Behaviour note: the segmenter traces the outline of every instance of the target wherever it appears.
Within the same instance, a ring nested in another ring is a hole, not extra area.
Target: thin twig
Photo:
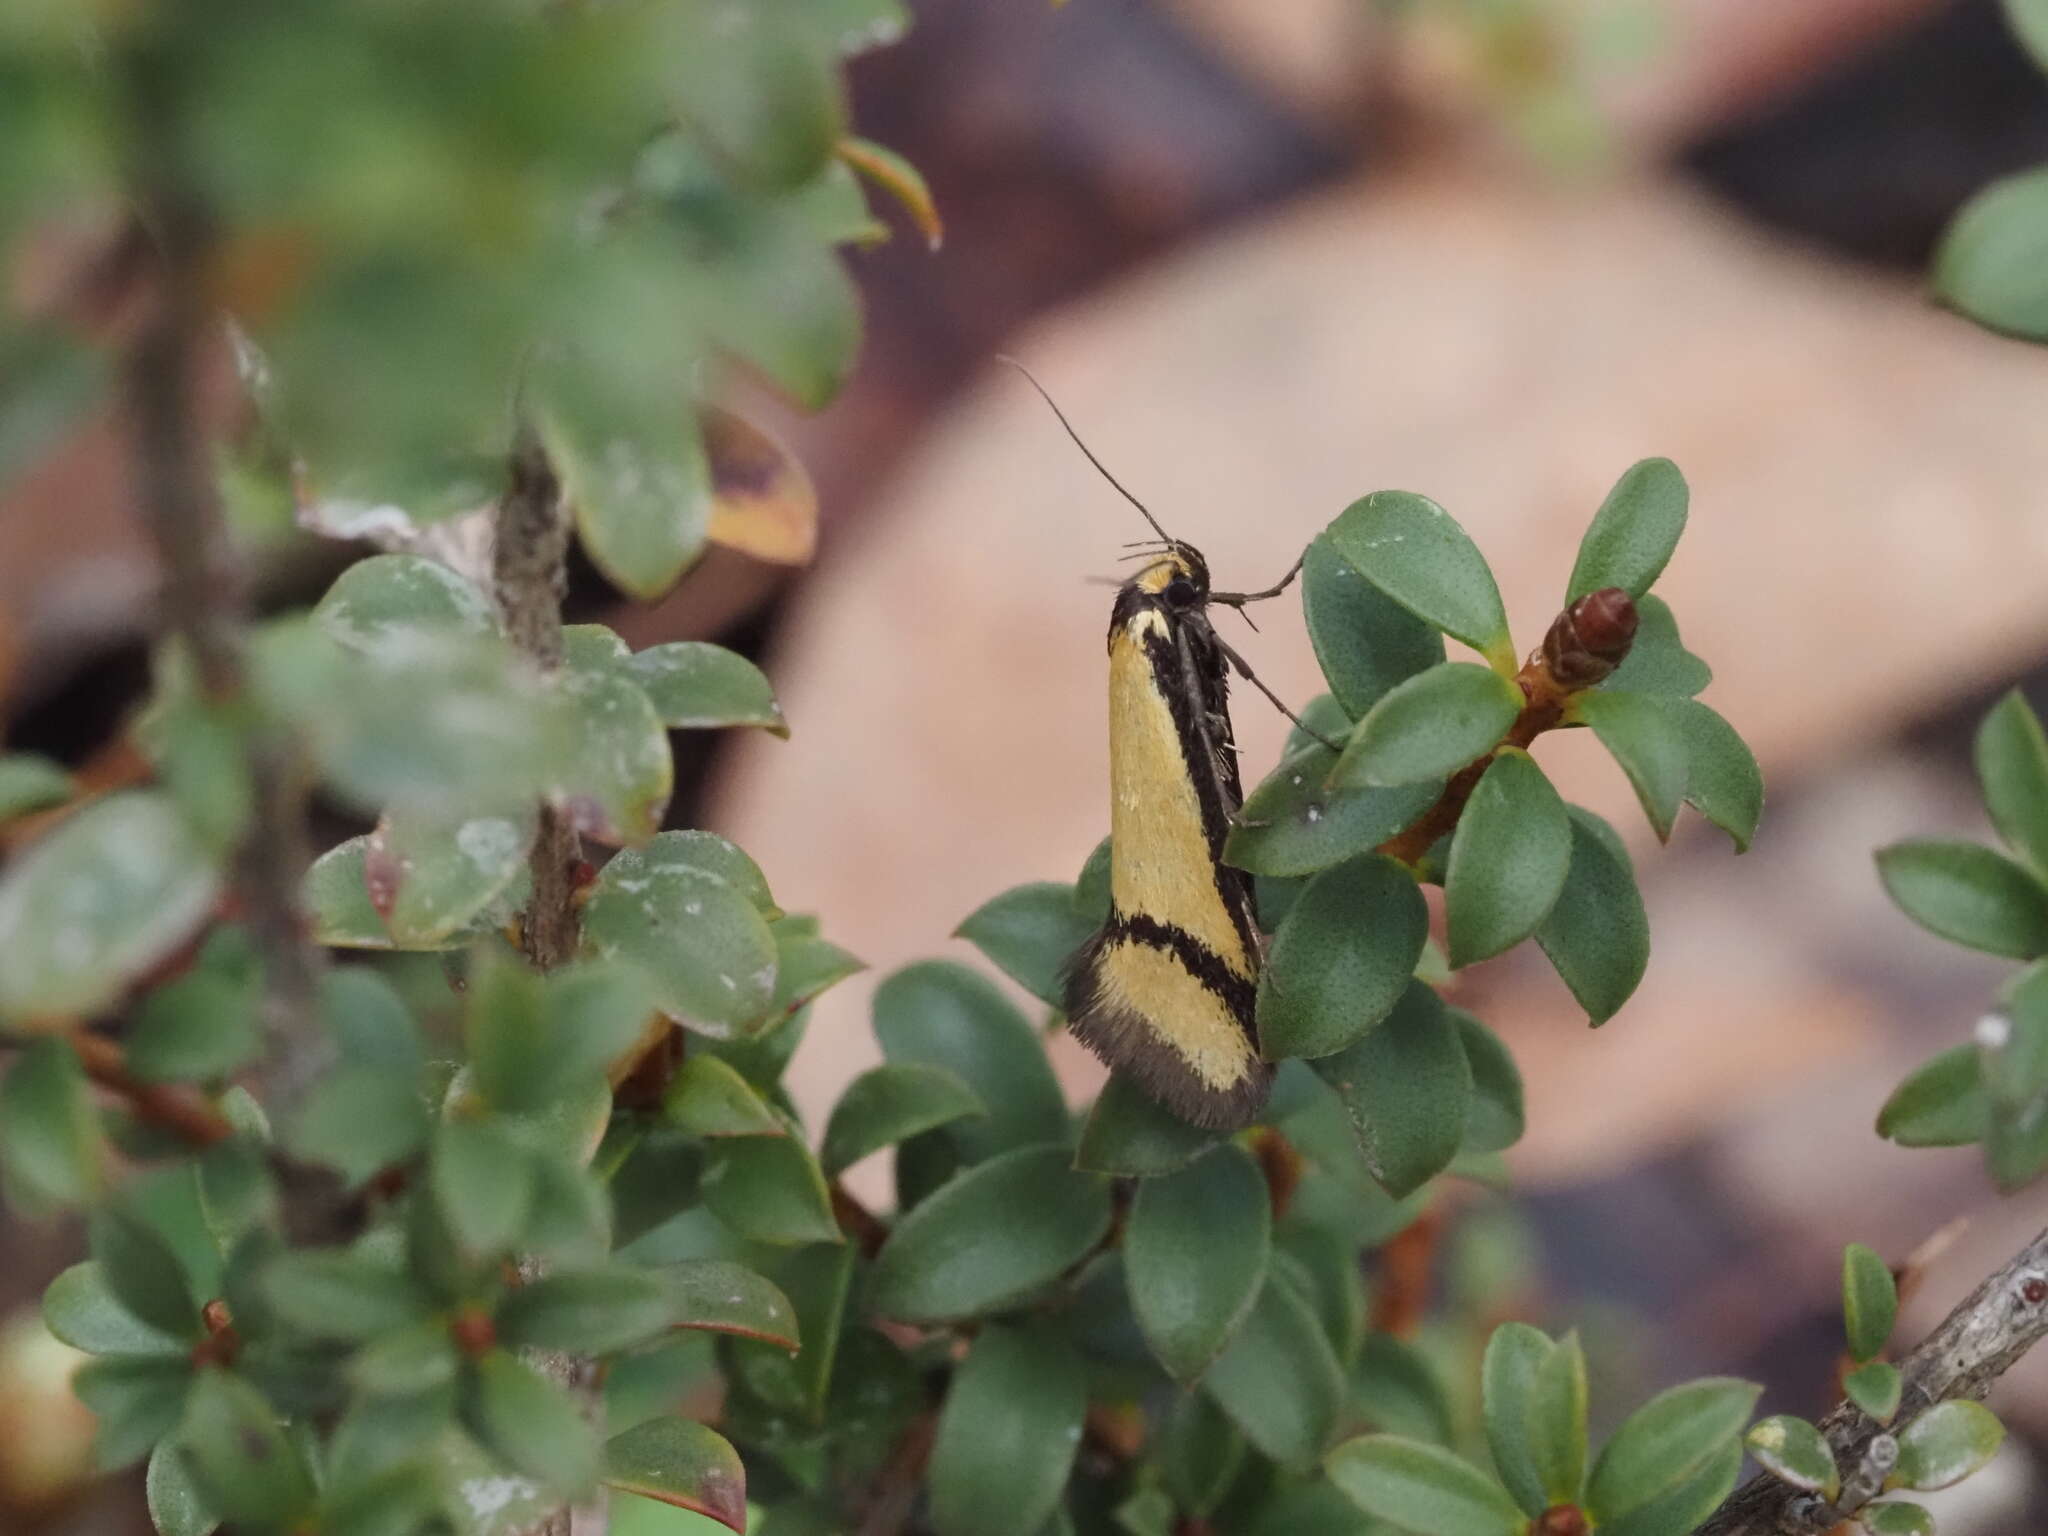
[[[1903,1427],[1939,1401],[1982,1398],[1993,1382],[2048,1333],[2048,1231],[2044,1231],[1960,1303],[1918,1347],[1898,1363],[1905,1381],[1894,1426]],[[1854,1507],[1829,1505],[1765,1474],[1738,1489],[1693,1536],[1817,1536],[1854,1513]],[[1897,1449],[1886,1428],[1844,1401],[1820,1423],[1847,1486],[1868,1482],[1874,1454]]]
[[[80,1029],[69,1040],[89,1079],[126,1102],[139,1119],[170,1131],[195,1148],[209,1147],[234,1135],[233,1127],[222,1112],[203,1094],[185,1086],[142,1081],[130,1073],[120,1044]]]
[[[561,486],[536,432],[522,423],[509,456],[507,489],[498,504],[493,555],[493,589],[513,645],[545,676],[559,672],[564,657],[561,614],[570,526]],[[544,803],[530,857],[532,892],[521,926],[521,947],[539,969],[551,969],[572,959],[579,941],[575,867],[581,856],[580,840],[568,818]],[[530,1363],[574,1394],[588,1417],[601,1424],[603,1410],[595,1362],[559,1352],[528,1351]],[[524,1536],[601,1536],[608,1522],[601,1490],[595,1502],[559,1509],[527,1529]],[[523,1280],[537,1279],[543,1271],[539,1260],[522,1258],[518,1269]]]
[[[163,567],[162,627],[184,644],[202,695],[212,705],[231,705],[244,691],[248,596],[217,499],[202,430],[193,407],[193,383],[204,340],[218,319],[204,292],[213,252],[212,221],[174,147],[183,141],[176,84],[166,60],[138,52],[126,69],[133,138],[129,179],[140,221],[156,249],[156,300],[123,360],[124,391],[132,425],[137,501]],[[252,801],[252,822],[236,858],[235,883],[242,909],[263,957],[265,1050],[251,1086],[274,1114],[324,1067],[322,1033],[313,1026],[323,954],[310,942],[297,910],[298,887],[309,862],[303,792],[285,743],[258,725],[241,738]]]

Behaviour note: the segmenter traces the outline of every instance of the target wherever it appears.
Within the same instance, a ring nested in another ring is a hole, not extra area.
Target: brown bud
[[[471,1307],[456,1313],[450,1320],[449,1327],[450,1335],[462,1353],[473,1358],[482,1356],[496,1345],[495,1325],[490,1315],[482,1309]]]
[[[1588,1528],[1585,1513],[1577,1506],[1567,1504],[1553,1506],[1545,1511],[1533,1525],[1533,1536],[1585,1536]]]
[[[1558,685],[1573,690],[1591,686],[1608,676],[1627,655],[1638,626],[1638,610],[1626,590],[1606,587],[1579,599],[1559,615],[1544,638],[1541,657]]]

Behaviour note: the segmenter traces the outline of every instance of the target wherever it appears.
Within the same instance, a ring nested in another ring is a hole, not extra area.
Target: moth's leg
[[[1330,740],[1310,727],[1277,696],[1252,670],[1244,658],[1218,636],[1213,636],[1220,653],[1242,677],[1256,688],[1287,718],[1298,728],[1320,744],[1334,751],[1342,751],[1342,744]]]
[[[1269,599],[1282,594],[1300,574],[1305,558],[1305,551],[1303,556],[1299,557],[1280,580],[1269,588],[1254,593],[1211,593],[1209,601],[1217,603],[1239,608],[1248,603]]]

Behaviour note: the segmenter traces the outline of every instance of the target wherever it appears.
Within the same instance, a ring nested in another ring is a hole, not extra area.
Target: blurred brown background
[[[1101,639],[1117,544],[1142,532],[993,351],[1025,358],[1116,472],[1232,586],[1263,586],[1351,498],[1394,485],[1444,502],[1491,556],[1526,646],[1554,611],[1581,527],[1621,468],[1649,453],[1673,456],[1693,486],[1692,529],[1660,587],[1718,676],[1707,696],[1757,747],[1771,791],[1763,832],[1745,858],[1697,823],[1658,849],[1617,772],[1578,739],[1547,738],[1538,753],[1571,793],[1631,829],[1657,944],[1648,982],[1618,1019],[1594,1036],[1539,957],[1514,955],[1460,977],[1458,996],[1508,1035],[1529,1081],[1531,1135],[1509,1158],[1533,1218],[1553,1323],[1625,1314],[1647,1384],[1709,1369],[1768,1380],[1775,1408],[1817,1411],[1828,1390],[1840,1245],[1861,1239],[1896,1260],[1957,1214],[1974,1221],[1932,1271],[1902,1331],[1916,1333],[2043,1220],[2037,1195],[1999,1202],[1970,1152],[1901,1152],[1870,1133],[1877,1106],[1905,1069],[1966,1031],[2004,970],[1921,935],[1884,903],[1869,850],[1905,834],[1983,834],[1966,761],[1975,717],[1999,688],[2039,684],[2048,642],[2048,358],[1929,308],[1919,278],[1945,219],[1984,180],[2048,157],[2048,86],[2008,37],[1995,0],[1417,0],[1397,22],[1360,0],[913,0],[917,30],[857,67],[856,123],[927,171],[949,230],[937,254],[907,236],[852,258],[870,307],[863,368],[830,412],[784,425],[818,480],[827,518],[821,561],[795,580],[720,554],[656,609],[622,610],[586,571],[573,602],[642,643],[716,634],[761,656],[782,692],[793,740],[687,738],[675,820],[726,830],[758,856],[786,908],[814,911],[875,970],[821,1003],[793,1082],[813,1107],[875,1055],[864,1018],[874,973],[962,946],[944,936],[990,893],[1027,879],[1070,878],[1107,825]],[[145,677],[139,637],[153,580],[128,518],[108,427],[84,434],[0,499],[0,716],[11,744],[101,765]],[[2033,1360],[2000,1389],[2015,1444],[1940,1513],[1952,1536],[2039,1531],[2048,1362]],[[1315,668],[1290,599],[1241,645],[1284,696],[1313,693]],[[0,1229],[0,1303],[21,1302],[70,1249],[71,1233]],[[1270,763],[1285,723],[1248,694],[1236,711],[1248,765]],[[274,560],[274,602],[318,591],[320,556]],[[68,1514],[69,1530],[120,1529],[112,1505]],[[1061,1062],[1082,1094],[1093,1068],[1073,1052]]]

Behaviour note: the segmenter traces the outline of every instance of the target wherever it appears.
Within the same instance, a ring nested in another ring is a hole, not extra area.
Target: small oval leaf
[[[1935,1536],[1936,1526],[1932,1514],[1924,1507],[1909,1500],[1875,1500],[1858,1511],[1857,1523],[1868,1536]]]
[[[1936,1147],[1969,1145],[1984,1139],[1990,1124],[1990,1107],[1981,1076],[1981,1054],[1974,1045],[1964,1044],[1941,1051],[1909,1076],[1895,1089],[1878,1114],[1877,1134],[1907,1147]]]
[[[710,1517],[743,1536],[747,1526],[746,1477],[738,1452],[721,1436],[704,1425],[678,1417],[666,1416],[648,1420],[610,1439],[603,1447],[601,1481],[611,1487]]]
[[[1658,839],[1667,841],[1688,785],[1690,757],[1683,719],[1676,710],[1676,701],[1661,695],[1602,689],[1577,694],[1569,709],[1570,718],[1589,726],[1626,774]]]
[[[1820,1431],[1811,1423],[1795,1416],[1778,1415],[1760,1421],[1749,1428],[1743,1443],[1768,1473],[1792,1487],[1832,1499],[1838,1486],[1838,1475],[1832,1449]]]
[[[1630,997],[1647,969],[1650,945],[1648,921],[1631,862],[1619,837],[1603,819],[1579,807],[1566,807],[1572,826],[1572,856],[1566,879],[1555,903],[1536,933],[1537,942],[1595,1026],[1611,1018]]]
[[[1626,1516],[1686,1483],[1712,1464],[1740,1436],[1762,1388],[1731,1378],[1706,1378],[1667,1389],[1629,1415],[1602,1449],[1589,1483],[1587,1507],[1602,1524]]]
[[[1977,1471],[1995,1455],[2005,1439],[2005,1427],[1991,1411],[1978,1402],[1964,1399],[1938,1403],[1898,1431],[1899,1457],[1890,1482],[1919,1491],[1933,1491],[1953,1485]]]
[[[1537,1375],[1557,1346],[1541,1331],[1518,1321],[1501,1324],[1490,1337],[1482,1362],[1483,1417],[1489,1447],[1496,1470],[1517,1503],[1531,1519],[1541,1515],[1549,1503],[1530,1435]]]
[[[1382,1024],[1342,1051],[1310,1063],[1340,1096],[1369,1171],[1395,1199],[1404,1198],[1449,1166],[1464,1141],[1471,1089],[1470,1069],[1458,1027],[1434,990],[1411,979],[1401,999]]]
[[[1352,721],[1363,717],[1391,687],[1446,660],[1442,634],[1366,579],[1339,554],[1327,533],[1313,540],[1305,553],[1301,576],[1303,615],[1313,648],[1330,690]]]
[[[1945,840],[1913,840],[1882,848],[1876,855],[1881,880],[1892,900],[1906,915],[1931,932],[1973,949],[2016,958],[2033,958],[2048,951],[2048,888],[2015,862],[1978,843]]]
[[[2038,873],[2048,873],[2048,742],[2039,719],[2023,695],[2014,688],[1986,715],[1976,735],[1974,749],[1975,764],[1990,819],[2007,847]]]
[[[1324,1056],[1347,1047],[1383,1021],[1407,989],[1427,935],[1427,909],[1415,880],[1392,859],[1371,853],[1314,876],[1279,927],[1257,986],[1256,1018],[1262,1053],[1269,1059]]]
[[[1224,862],[1260,875],[1285,877],[1312,874],[1376,847],[1414,823],[1439,798],[1444,784],[1436,778],[1398,786],[1334,790],[1326,784],[1339,754],[1316,743],[1291,752],[1252,792],[1233,819],[1224,848]]]
[[[1999,179],[1976,193],[1950,223],[1935,256],[1931,278],[1936,298],[1991,329],[2032,340],[2048,340],[2048,169],[2036,169]]]
[[[1642,598],[1668,562],[1686,525],[1689,494],[1683,475],[1668,458],[1644,458],[1622,474],[1599,509],[1582,540],[1566,592],[1567,605],[1603,588],[1620,587],[1636,600]]]
[[[1884,1349],[1896,1320],[1898,1303],[1896,1283],[1890,1269],[1874,1251],[1861,1244],[1851,1243],[1844,1249],[1842,1277],[1843,1312],[1850,1353],[1859,1363],[1871,1360]]]
[[[1258,1450],[1284,1466],[1302,1468],[1312,1464],[1333,1434],[1344,1405],[1345,1385],[1341,1366],[1311,1304],[1270,1270],[1252,1306],[1227,1346],[1206,1372],[1201,1386]]]
[[[706,642],[677,641],[657,645],[632,655],[625,669],[646,695],[664,725],[670,729],[704,729],[754,725],[786,739],[790,732],[768,679],[754,663],[732,651]]]
[[[960,923],[954,935],[972,942],[997,967],[1040,1001],[1059,1008],[1063,997],[1063,979],[1067,963],[1097,927],[1075,909],[1072,887],[1055,882],[1041,882],[1013,888],[990,900]]]
[[[876,1314],[906,1322],[937,1322],[979,1315],[1002,1308],[1040,1289],[1085,1257],[1108,1229],[1111,1213],[1107,1184],[1098,1176],[1073,1172],[1065,1144],[1023,1147],[993,1157],[957,1175],[901,1218],[878,1254],[869,1278],[868,1305]]]
[[[819,1157],[826,1172],[833,1176],[873,1152],[960,1119],[987,1113],[978,1097],[954,1073],[925,1062],[885,1063],[862,1074],[850,1083],[831,1112]]]
[[[1684,799],[1713,824],[1729,834],[1738,853],[1748,850],[1762,813],[1764,797],[1762,772],[1748,746],[1722,716],[1695,699],[1673,701],[1688,753],[1687,781]]]
[[[798,1322],[792,1302],[773,1283],[745,1266],[725,1260],[705,1259],[679,1262],[656,1270],[668,1289],[671,1327],[729,1333],[770,1343],[794,1352],[799,1346]]]
[[[1328,778],[1331,788],[1350,789],[1407,785],[1444,778],[1489,752],[1504,738],[1524,708],[1525,698],[1518,685],[1489,668],[1472,662],[1446,662],[1407,679],[1385,694],[1355,726]]]
[[[781,1245],[839,1242],[841,1236],[824,1176],[810,1150],[796,1136],[728,1136],[709,1143],[700,1185],[705,1206],[735,1232],[760,1242]]]
[[[1042,1329],[993,1325],[981,1332],[954,1376],[939,1421],[928,1473],[933,1526],[940,1536],[1038,1536],[1058,1504],[1079,1445],[1088,1396],[1083,1361],[1064,1340]]]
[[[1180,1170],[1219,1144],[1223,1133],[1191,1125],[1159,1104],[1125,1078],[1112,1073],[1084,1123],[1074,1161],[1076,1169],[1136,1178],[1150,1178]]]
[[[1889,1424],[1896,1414],[1900,1404],[1903,1387],[1903,1375],[1897,1367],[1885,1361],[1872,1361],[1844,1375],[1844,1393],[1855,1406],[1881,1424]]]
[[[1271,1240],[1271,1209],[1265,1177],[1247,1154],[1230,1145],[1178,1172],[1144,1181],[1134,1198],[1124,1239],[1125,1269],[1133,1308],[1152,1350],[1169,1373],[1183,1383],[1195,1380],[1220,1353],[1249,1310],[1264,1277]]]
[[[1423,1536],[1520,1536],[1526,1522],[1514,1503],[1497,1483],[1455,1453],[1440,1447],[1391,1435],[1364,1435],[1335,1447],[1324,1463],[1328,1476],[1360,1509],[1403,1530]]]
[[[735,1068],[715,1056],[700,1054],[685,1059],[663,1096],[662,1116],[679,1130],[703,1137],[748,1136],[779,1136],[787,1133],[785,1126],[765,1101]]]
[[[1401,606],[1429,624],[1483,653],[1493,664],[1511,668],[1513,651],[1497,584],[1477,546],[1444,509],[1426,497],[1407,492],[1382,490],[1353,503],[1330,525],[1326,537],[1343,560]]]
[[[1463,811],[1453,836],[1445,888],[1449,962],[1455,969],[1500,954],[1534,933],[1551,911],[1565,883],[1572,859],[1573,835],[1564,803],[1540,767],[1523,751],[1504,751],[1487,767]]]

